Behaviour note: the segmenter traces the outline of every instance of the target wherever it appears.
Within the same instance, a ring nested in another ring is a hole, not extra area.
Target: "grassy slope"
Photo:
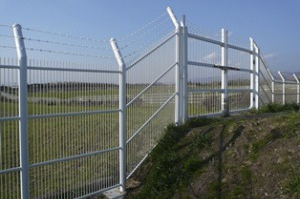
[[[128,182],[128,191],[127,198],[228,198],[300,198],[300,192],[300,114],[296,112],[274,114],[265,112],[274,112],[299,109],[294,105],[281,106],[275,105],[269,105],[257,113],[229,118],[224,120],[216,119],[204,119],[191,121],[183,127],[170,126],[164,138],[153,151],[146,162]]]

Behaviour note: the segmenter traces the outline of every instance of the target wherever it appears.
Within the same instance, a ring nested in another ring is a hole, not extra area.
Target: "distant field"
[[[29,119],[29,158],[31,164],[84,154],[111,148],[118,147],[119,143],[118,127],[119,128],[118,112],[112,113],[101,113],[86,115],[59,116]],[[30,169],[30,179],[31,187],[34,187],[31,194],[36,197],[40,196],[49,197],[58,194],[65,194],[64,198],[72,198],[78,195],[101,189],[118,183],[118,151],[88,157],[53,164]],[[89,87],[80,86],[64,89],[63,86],[59,87],[30,88],[28,94],[29,101],[28,110],[30,117],[37,115],[43,116],[53,114],[74,113],[118,109],[118,87],[109,85],[102,88],[89,86]],[[128,172],[132,170],[141,159],[157,142],[166,126],[174,121],[175,100],[172,100],[156,118],[147,125],[140,135],[128,145]],[[127,140],[139,129],[174,92],[174,86],[156,85],[151,88],[127,109]],[[19,166],[19,138],[18,121],[0,122],[1,135],[0,142],[1,155],[0,170],[7,169]],[[189,102],[188,111],[189,115],[203,115],[208,113],[219,112],[221,108],[221,94],[216,92],[189,94]],[[20,193],[19,186],[19,173],[15,172],[10,174],[0,174],[0,198],[18,198]],[[0,117],[13,117],[18,116],[18,104],[16,90],[4,88],[0,92],[7,93],[12,96],[1,95],[0,112]],[[249,107],[250,93],[229,93],[231,111]],[[127,102],[144,89],[146,85],[127,85]],[[203,88],[208,85],[199,85],[195,88]],[[236,88],[233,84],[232,88]]]
[[[29,119],[29,154],[30,164],[79,155],[112,148],[119,146],[119,127],[118,112],[112,113],[69,116],[61,116],[46,118],[33,118]],[[32,189],[32,195],[38,197],[49,197],[58,193],[62,194],[66,194],[65,198],[72,198],[80,192],[82,194],[101,189],[118,183],[118,151],[93,156],[34,168],[30,169],[30,181]],[[134,162],[139,161],[155,144],[166,125],[174,121],[174,103],[170,103],[142,132],[128,147],[128,161],[129,169],[132,169],[131,165],[135,166]],[[19,166],[19,142],[18,121],[1,122],[0,170],[7,169]],[[118,103],[90,105],[71,103],[67,104],[61,103],[54,104],[43,101],[32,103],[28,103],[29,116],[94,111],[118,109]],[[127,139],[151,117],[162,104],[134,103],[128,108],[127,115]],[[19,178],[18,172],[10,174],[0,174],[0,198],[18,198],[20,193],[18,182]],[[2,98],[0,106],[1,113],[1,117],[11,117],[18,116],[18,102],[13,100]],[[79,91],[71,91],[69,92],[64,92],[64,97],[59,99],[66,99],[88,94],[95,94],[100,92],[91,91],[87,92]],[[43,93],[29,93],[29,96],[45,98],[53,98],[62,95],[62,93],[52,91]],[[108,92],[117,92],[116,88]],[[108,91],[101,93],[105,95]]]

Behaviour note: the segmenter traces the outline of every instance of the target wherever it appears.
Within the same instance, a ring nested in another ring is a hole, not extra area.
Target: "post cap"
[[[21,28],[21,25],[17,23],[16,23],[11,26],[14,28]]]

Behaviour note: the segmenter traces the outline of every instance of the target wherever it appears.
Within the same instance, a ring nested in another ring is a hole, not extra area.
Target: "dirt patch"
[[[189,177],[185,178],[173,178],[178,180],[171,183],[166,190],[162,189],[153,195],[149,195],[149,198],[226,198],[230,199],[239,198],[280,198],[284,199],[291,198],[300,198],[300,117],[299,113],[286,113],[282,114],[247,115],[237,116],[227,119],[205,126],[193,129],[174,146],[174,164],[169,165],[171,171],[176,169],[176,175],[185,175]],[[127,198],[139,198],[139,193],[144,193],[147,186],[149,176],[157,165],[150,157],[141,168],[139,168],[132,178],[128,180],[128,193]],[[167,193],[169,188],[173,193]],[[299,184],[297,180],[299,175]]]

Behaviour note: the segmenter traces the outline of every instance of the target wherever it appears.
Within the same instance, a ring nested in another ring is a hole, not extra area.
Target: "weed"
[[[166,130],[164,135],[157,145],[153,150],[150,155],[150,160],[153,164],[151,171],[147,177],[145,184],[140,192],[133,196],[133,198],[171,198],[178,188],[179,188],[187,183],[190,177],[191,173],[198,169],[202,161],[192,158],[187,160],[186,157],[180,158],[176,156],[176,149],[181,138],[182,138],[189,132],[191,128],[207,125],[212,123],[218,119],[212,119],[202,118],[200,119],[193,119],[186,122],[186,124],[181,126],[169,125]]]
[[[300,106],[299,105],[295,103],[287,104],[283,105],[275,103],[271,103],[267,105],[260,108],[258,111],[254,110],[250,111],[253,113],[273,113],[285,111],[299,111]]]
[[[241,167],[240,171],[242,178],[242,183],[243,185],[247,185],[251,183],[252,181],[253,176],[252,171],[246,166],[242,166],[244,167]]]
[[[284,189],[285,193],[289,194],[291,196],[296,196],[298,199],[300,196],[300,174],[298,173],[294,175],[286,182],[286,183],[284,187]]]
[[[194,145],[200,149],[207,147],[210,147],[213,140],[213,136],[210,134],[202,134],[204,133],[197,135],[193,142]]]
[[[189,159],[185,162],[184,167],[184,169],[188,172],[194,172],[200,168],[203,163],[203,161],[196,158],[192,158],[190,159]]]
[[[259,155],[259,151],[263,148],[265,147],[268,142],[267,139],[261,139],[263,140],[259,140],[253,144],[251,152],[249,157],[254,160],[256,160],[257,159]]]

